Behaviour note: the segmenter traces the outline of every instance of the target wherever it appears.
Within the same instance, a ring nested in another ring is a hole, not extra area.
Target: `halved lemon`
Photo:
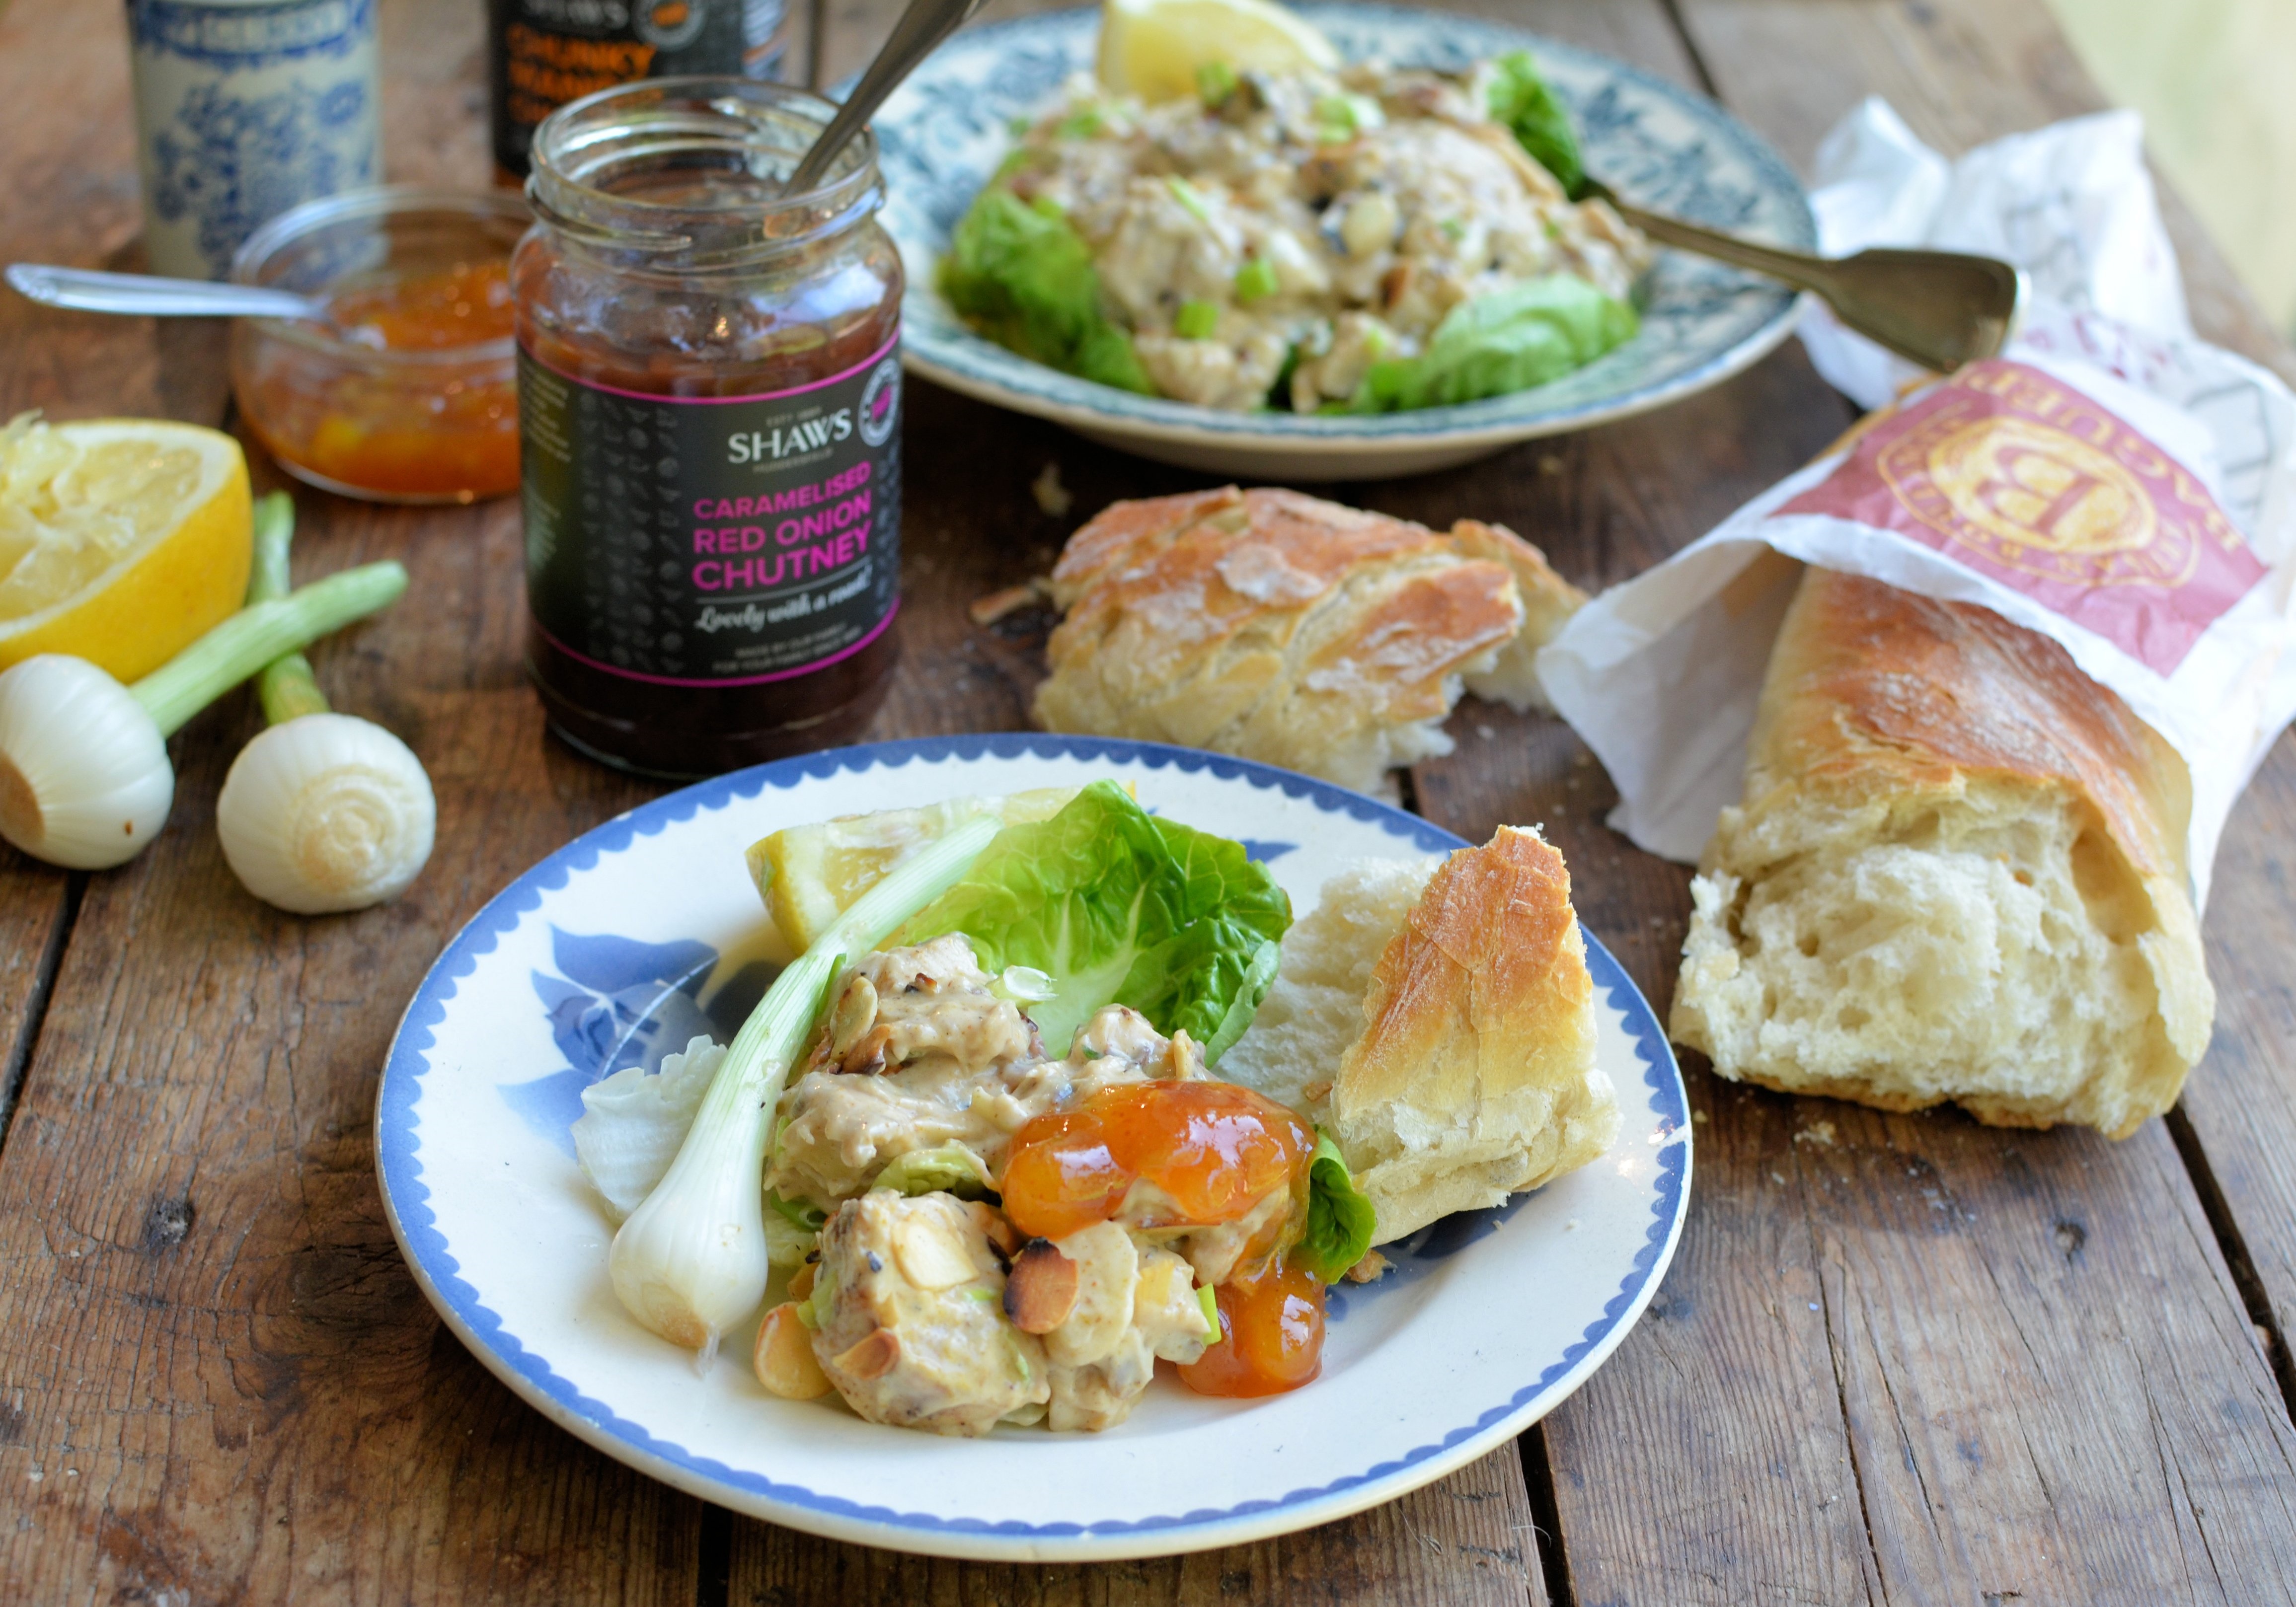
[[[857,815],[776,831],[752,845],[745,855],[751,875],[779,931],[799,952],[808,949],[833,919],[909,854],[976,817],[990,813],[1006,826],[1049,820],[1078,795],[1078,788],[1044,788],[1000,796],[956,798],[929,805]]]
[[[244,603],[251,556],[251,502],[247,468],[238,442],[216,430],[165,420],[115,419],[46,425],[28,413],[0,429],[0,669],[39,653],[65,653],[92,661],[124,682],[152,672]]]
[[[1198,94],[1200,69],[1218,64],[1232,69],[1281,72],[1314,69],[1334,71],[1341,62],[1337,50],[1314,25],[1269,0],[1103,0],[1097,69],[1099,77],[1109,89],[1154,102]]]

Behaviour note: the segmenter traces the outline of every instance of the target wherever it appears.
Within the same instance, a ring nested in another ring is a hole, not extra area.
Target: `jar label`
[[[529,602],[538,626],[566,654],[603,671],[654,684],[706,687],[752,684],[797,676],[856,653],[886,629],[898,605],[901,371],[892,341],[849,371],[791,391],[747,397],[672,398],[619,390],[569,377],[520,349],[519,380]]]

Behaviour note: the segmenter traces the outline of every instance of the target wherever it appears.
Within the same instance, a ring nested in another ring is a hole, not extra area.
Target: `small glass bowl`
[[[250,429],[283,468],[307,483],[348,496],[393,503],[468,502],[519,488],[515,340],[508,335],[467,344],[429,347],[365,345],[324,323],[242,318],[232,327],[231,367],[234,393]],[[498,264],[505,265],[532,219],[523,199],[514,193],[389,186],[349,192],[296,207],[258,229],[236,253],[231,280],[318,296],[388,290]]]

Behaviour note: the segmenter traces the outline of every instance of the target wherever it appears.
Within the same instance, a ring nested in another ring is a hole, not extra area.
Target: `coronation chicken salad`
[[[975,1437],[1002,1425],[1097,1431],[1122,1423],[1167,1360],[1193,1389],[1220,1395],[1263,1395],[1308,1383],[1319,1366],[1324,1285],[1365,1260],[1374,1215],[1331,1142],[1290,1109],[1214,1075],[1209,1066],[1245,1028],[1273,979],[1290,903],[1241,844],[1147,813],[1120,787],[1103,781],[1082,789],[1051,818],[1000,828],[996,808],[939,809],[945,834],[884,866],[776,982],[728,1049],[699,1037],[652,1073],[632,1067],[589,1089],[574,1137],[584,1168],[621,1223],[608,1264],[625,1308],[657,1334],[703,1353],[761,1304],[775,1266],[790,1271],[786,1299],[764,1315],[752,1358],[761,1383],[785,1399],[835,1395],[869,1422]]]
[[[1056,106],[1019,133],[1015,149],[955,229],[939,281],[952,306],[991,338],[1032,358],[1101,382],[1223,410],[1377,412],[1472,401],[1540,385],[1597,358],[1636,332],[1631,290],[1651,258],[1647,242],[1602,200],[1571,199],[1583,180],[1571,126],[1526,54],[1515,52],[1459,77],[1374,63],[1273,72],[1204,66],[1195,97],[1147,104],[1079,76]]]

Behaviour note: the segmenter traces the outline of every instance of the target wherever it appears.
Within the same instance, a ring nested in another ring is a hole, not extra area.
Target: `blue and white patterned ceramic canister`
[[[152,270],[166,274],[220,279],[241,242],[260,224],[301,202],[379,181],[380,165],[375,0],[129,0],[147,254]]]

